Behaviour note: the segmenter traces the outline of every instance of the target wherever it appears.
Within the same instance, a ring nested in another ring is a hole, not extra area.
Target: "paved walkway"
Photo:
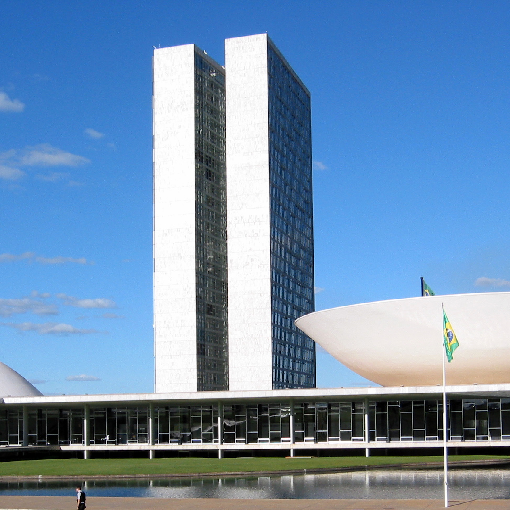
[[[339,500],[325,499],[287,499],[283,500],[261,499],[176,499],[101,497],[94,497],[87,501],[87,510],[110,510],[114,509],[137,510],[153,509],[158,510],[439,510],[444,508],[444,500],[401,500],[397,499],[377,500],[360,499],[356,500],[343,499]],[[34,496],[0,496],[0,509],[61,510],[75,510],[77,501],[72,497]],[[451,501],[449,507],[456,510],[510,510],[510,500],[476,500],[472,501]]]

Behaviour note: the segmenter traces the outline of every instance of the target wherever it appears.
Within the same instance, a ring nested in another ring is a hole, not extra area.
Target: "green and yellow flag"
[[[435,294],[429,286],[428,286],[422,276],[421,280],[422,292],[422,296],[434,296]]]
[[[453,358],[453,352],[459,347],[459,343],[447,316],[443,308],[443,326],[444,344],[447,358],[449,363]]]

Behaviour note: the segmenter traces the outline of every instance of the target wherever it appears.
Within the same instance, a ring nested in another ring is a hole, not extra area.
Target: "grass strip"
[[[130,458],[104,459],[49,459],[0,462],[0,476],[83,476],[148,475],[189,475],[219,473],[236,473],[283,472],[291,470],[334,470],[351,467],[355,468],[367,466],[401,466],[407,464],[415,464],[419,467],[431,463],[442,463],[443,456],[376,456],[368,458],[357,456],[354,457],[280,458],[269,457],[216,459],[208,458],[162,458],[152,459]],[[508,456],[488,455],[453,455],[448,458],[451,463],[458,461],[482,462],[492,460],[510,460]]]

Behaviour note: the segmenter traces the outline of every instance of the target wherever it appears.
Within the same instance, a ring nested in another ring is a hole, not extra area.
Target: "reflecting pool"
[[[83,481],[88,498],[99,497],[145,497],[168,498],[285,499],[443,499],[443,473],[439,470],[393,470],[389,471],[373,470],[346,473],[212,478],[123,479]],[[490,499],[510,499],[510,470],[500,469],[458,469],[449,472],[449,500]],[[73,496],[76,481],[22,481],[18,482],[0,482],[0,495],[28,495]]]

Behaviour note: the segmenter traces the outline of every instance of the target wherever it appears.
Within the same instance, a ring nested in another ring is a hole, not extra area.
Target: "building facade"
[[[314,310],[312,169],[311,140],[311,115],[310,94],[267,35],[227,39],[225,49],[227,77],[227,176],[229,291],[229,336],[230,390],[241,390],[315,387],[315,343],[294,326],[295,319]]]
[[[382,455],[410,448],[426,453],[442,451],[444,444],[442,387],[391,388],[274,390],[270,392],[205,392],[189,394],[152,394],[39,397],[5,397],[0,400],[0,455],[31,450],[45,457],[47,449],[89,458],[116,452],[135,452],[152,457],[174,455],[181,453],[218,457],[248,455],[336,455],[343,454]],[[448,386],[448,446],[461,454],[489,447],[506,451],[510,445],[510,385]]]
[[[154,189],[154,290],[155,392],[294,388],[315,386],[315,343],[293,325],[295,319],[314,310],[312,176],[310,94],[266,34],[225,40],[225,69],[194,45],[156,49],[154,53],[153,129]]]
[[[225,77],[223,68],[194,45],[157,49],[154,53],[154,90],[153,94],[154,130],[154,315],[155,349],[155,391],[184,391],[223,390],[228,388],[227,283],[225,135]]]

